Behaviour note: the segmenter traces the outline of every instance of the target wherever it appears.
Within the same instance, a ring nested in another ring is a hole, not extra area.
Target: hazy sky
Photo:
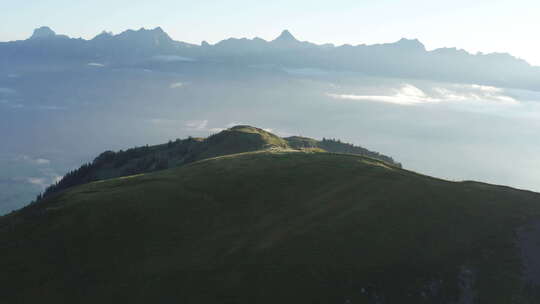
[[[54,0],[28,0],[22,1],[0,0],[0,42],[27,38],[35,27],[47,24],[57,32],[76,37],[91,38],[103,30],[118,32],[128,29],[161,27],[177,40],[199,43],[204,39],[212,43],[228,37],[259,37],[272,40],[283,29],[288,29],[300,39],[319,43],[352,44],[388,42],[396,41],[402,37],[419,39],[430,49],[441,47],[458,47],[473,52],[507,52],[540,66],[540,42],[538,37],[540,4],[539,0],[461,0],[447,1],[425,0],[333,0],[280,0],[266,1],[234,0],[223,1],[209,0],[200,1],[164,0],[94,0],[90,1]]]

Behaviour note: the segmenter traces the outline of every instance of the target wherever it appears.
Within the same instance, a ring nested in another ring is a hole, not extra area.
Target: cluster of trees
[[[102,153],[91,162],[83,165],[79,168],[68,172],[61,180],[54,184],[47,187],[45,191],[37,196],[35,202],[37,202],[53,194],[71,187],[107,178],[111,178],[161,170],[169,168],[173,162],[180,162],[184,155],[190,151],[190,147],[195,141],[192,137],[185,140],[178,139],[174,141],[169,141],[166,145],[136,147],[116,152],[112,151],[106,151]]]
[[[286,138],[290,146],[296,149],[311,148],[319,148],[329,152],[338,153],[344,153],[360,155],[365,156],[379,160],[383,161],[396,166],[401,167],[401,164],[395,161],[391,157],[381,154],[377,152],[371,151],[365,148],[348,143],[343,142],[338,139],[333,139],[323,138],[321,142],[314,139],[302,137],[295,136]]]
[[[397,162],[392,158],[388,156],[381,154],[377,152],[371,151],[365,148],[348,143],[341,142],[339,139],[331,139],[323,138],[323,140],[318,143],[318,147],[331,152],[342,153],[356,154],[365,156],[384,161],[385,162],[401,167],[401,164]]]
[[[37,196],[36,201],[37,202],[50,195],[58,192],[64,189],[74,186],[94,181],[95,176],[93,173],[95,170],[96,165],[92,163],[86,163],[79,168],[75,170],[69,172],[59,181],[47,187],[45,191]]]

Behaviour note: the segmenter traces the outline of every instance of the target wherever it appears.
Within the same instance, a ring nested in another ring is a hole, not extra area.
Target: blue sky
[[[396,41],[402,37],[419,39],[430,49],[441,47],[458,47],[473,52],[507,52],[540,66],[540,43],[538,39],[540,0],[479,0],[471,1],[457,0],[451,1],[427,0],[380,0],[376,1],[354,0],[323,1],[319,0],[290,0],[256,1],[238,0],[218,1],[214,0],[194,1],[170,0],[97,0],[87,1],[57,0],[37,0],[15,1],[6,0],[0,3],[0,41],[23,39],[29,36],[34,28],[43,25],[48,25],[57,32],[75,37],[91,38],[103,30],[117,33],[129,28],[136,29],[143,27],[151,28],[160,26],[175,39],[196,43],[206,40],[212,43],[228,37],[259,37],[272,40],[283,29],[288,29],[300,39],[319,43],[352,44],[389,42]]]

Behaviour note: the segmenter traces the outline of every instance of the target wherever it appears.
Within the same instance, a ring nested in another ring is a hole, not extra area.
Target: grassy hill
[[[395,166],[401,167],[401,164],[395,161],[390,157],[377,152],[371,151],[365,148],[342,142],[339,140],[322,138],[324,139],[320,141],[315,139],[297,136],[286,137],[285,139],[292,148],[297,149],[318,149],[329,152],[353,154],[365,156],[376,159],[386,162]]]
[[[98,156],[93,162],[82,166],[78,169],[68,173],[56,184],[49,187],[44,193],[43,198],[74,186],[101,180],[150,172],[176,167],[199,160],[223,155],[269,149],[282,149],[314,150],[364,155],[387,162],[393,165],[402,166],[390,157],[356,146],[336,140],[328,140],[318,141],[310,138],[298,137],[281,138],[262,129],[250,126],[236,126],[205,138],[189,138],[182,140],[178,139],[161,145],[140,147],[117,152],[107,151]]]
[[[540,228],[535,224],[540,214],[540,194],[473,182],[455,183],[420,175],[372,158],[345,154],[271,149],[216,157],[157,172],[90,183],[53,194],[37,203],[0,219],[0,284],[4,303],[376,303],[538,303],[535,250]]]

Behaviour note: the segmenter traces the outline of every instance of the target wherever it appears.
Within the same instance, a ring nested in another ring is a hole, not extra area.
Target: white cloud
[[[51,105],[49,106],[36,106],[35,109],[42,110],[66,110],[66,107]]]
[[[0,94],[13,94],[17,92],[13,89],[5,87],[0,87]]]
[[[23,161],[38,165],[48,165],[52,162],[50,160],[43,158],[34,158],[27,155],[20,155],[14,158],[17,161]]]
[[[460,85],[463,87],[470,87],[470,88],[482,91],[494,93],[500,93],[504,91],[500,88],[495,87],[491,86],[487,86],[481,85],[471,84],[473,85]]]
[[[207,130],[208,120],[192,120],[190,121],[186,121],[184,124],[184,125],[187,129],[192,130],[200,131]]]
[[[27,182],[31,184],[40,186],[40,187],[44,188],[48,186],[48,181],[46,178],[30,177],[26,179]]]
[[[38,158],[34,160],[35,163],[41,165],[46,165],[50,164],[50,160],[42,158]]]
[[[88,66],[95,67],[105,67],[105,65],[101,63],[91,62],[87,64]]]
[[[180,123],[180,121],[176,120],[160,118],[152,118],[145,121],[152,124],[161,125],[171,125]]]
[[[501,88],[490,86],[478,85],[474,84],[472,85],[454,85],[452,90],[447,90],[443,88],[436,88],[435,90],[441,94],[443,98],[445,98],[451,101],[454,99],[457,101],[463,101],[486,102],[510,105],[519,103],[516,99],[505,94],[505,90]]]
[[[395,90],[394,94],[390,95],[363,95],[341,94],[328,94],[330,97],[338,99],[355,100],[371,101],[404,105],[414,105],[424,103],[428,103],[439,102],[440,100],[429,96],[422,90],[414,86],[409,84],[404,84],[401,88]]]
[[[173,55],[159,55],[151,57],[153,60],[163,62],[191,62],[195,61],[195,60],[191,58]]]
[[[303,76],[323,76],[328,74],[328,71],[322,69],[314,68],[284,68],[283,70],[287,73],[292,75]]]
[[[180,88],[184,86],[185,84],[182,82],[176,82],[169,85],[171,86],[169,86],[171,89]]]
[[[225,130],[225,128],[211,128],[207,130],[211,131],[210,132],[214,133],[218,133]]]
[[[40,105],[36,106],[32,105],[24,105],[20,103],[11,103],[7,100],[0,100],[0,104],[5,104],[11,108],[16,109],[21,109],[23,108],[31,110],[38,110],[51,111],[66,110],[67,108],[62,106],[50,105]]]
[[[192,120],[186,121],[170,119],[162,118],[153,118],[151,119],[147,119],[146,122],[152,124],[156,125],[172,127],[176,127],[183,126],[186,130],[193,131],[214,131],[208,127],[209,120]]]
[[[327,94],[328,96],[337,99],[381,102],[402,105],[410,105],[429,104],[447,102],[474,102],[493,103],[507,105],[518,104],[517,100],[504,94],[504,90],[496,87],[477,85],[452,85],[448,87],[436,87],[432,88],[430,93],[427,93],[421,89],[410,84],[405,84],[397,89],[393,89],[393,94],[389,95],[365,95],[343,94]]]

